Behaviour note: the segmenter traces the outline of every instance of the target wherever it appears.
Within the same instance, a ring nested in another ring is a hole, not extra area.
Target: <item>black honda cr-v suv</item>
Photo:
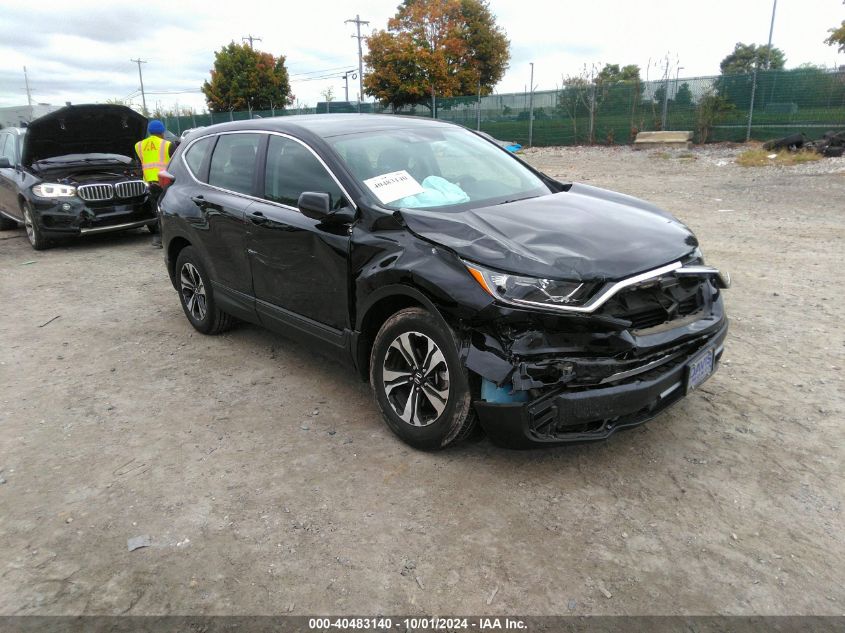
[[[695,235],[672,215],[638,199],[585,185],[554,181],[479,134],[442,122],[393,116],[318,115],[246,121],[207,127],[188,136],[160,179],[166,190],[160,201],[167,267],[189,322],[202,333],[215,334],[241,319],[308,340],[349,360],[364,379],[369,379],[377,403],[389,427],[411,446],[438,449],[469,434],[477,420],[492,439],[515,447],[601,439],[651,418],[707,379],[718,367],[728,326],[721,295],[728,276],[704,264]]]

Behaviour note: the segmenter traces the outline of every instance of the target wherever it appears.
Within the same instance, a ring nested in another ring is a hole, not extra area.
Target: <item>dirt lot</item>
[[[341,366],[313,356],[307,348],[250,325],[214,339],[193,332],[146,232],[96,238],[36,254],[19,231],[0,234],[0,482],[0,614],[498,613],[545,614],[842,614],[845,610],[845,542],[843,538],[845,346],[842,250],[845,243],[845,160],[783,168],[742,168],[731,163],[736,151],[724,148],[678,152],[552,148],[527,152],[527,159],[552,174],[645,197],[673,211],[697,231],[709,262],[731,270],[735,284],[726,296],[733,325],[722,370],[688,400],[645,426],[594,445],[522,452],[503,450],[482,439],[439,454],[415,453],[395,439],[378,417],[367,387]],[[128,553],[127,538],[149,534],[153,546]]]

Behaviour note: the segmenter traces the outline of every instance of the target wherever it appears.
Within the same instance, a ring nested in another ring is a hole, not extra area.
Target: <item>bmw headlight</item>
[[[583,304],[590,296],[594,285],[577,281],[570,281],[522,276],[488,269],[477,265],[464,262],[469,272],[482,287],[486,291],[495,298],[505,303],[563,309]]]
[[[76,187],[57,183],[42,183],[32,187],[33,194],[43,198],[57,198],[72,197],[76,195]]]

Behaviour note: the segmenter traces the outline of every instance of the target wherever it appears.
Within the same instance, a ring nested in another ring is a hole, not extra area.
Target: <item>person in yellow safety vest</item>
[[[162,190],[158,183],[158,172],[166,168],[170,159],[172,150],[172,143],[164,139],[165,125],[159,120],[151,120],[148,125],[148,137],[135,144],[135,151],[141,161],[144,181],[149,185],[149,202],[157,213],[157,203]],[[152,245],[158,248],[162,247],[159,221],[155,229]]]

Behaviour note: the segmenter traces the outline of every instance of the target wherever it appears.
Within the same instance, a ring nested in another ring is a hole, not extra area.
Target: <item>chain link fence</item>
[[[585,144],[631,144],[639,131],[668,130],[691,130],[697,143],[720,141],[745,141],[749,130],[751,139],[764,140],[802,131],[814,139],[826,131],[845,127],[845,72],[810,68],[783,71],[768,71],[751,74],[605,83],[576,81],[557,90],[493,95],[481,97],[435,98],[434,109],[435,118],[482,130],[500,139],[539,146]],[[319,103],[317,108],[203,114],[166,118],[165,123],[170,131],[179,134],[186,129],[234,120],[264,117],[331,112],[357,112],[357,104],[345,102]],[[431,102],[394,109],[376,104],[362,104],[362,111],[432,117]]]

